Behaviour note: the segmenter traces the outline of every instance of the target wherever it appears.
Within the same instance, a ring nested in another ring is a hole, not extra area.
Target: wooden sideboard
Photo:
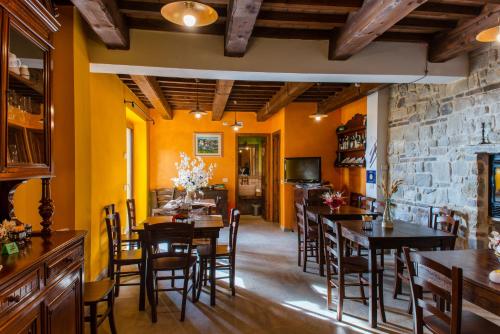
[[[0,334],[30,333],[35,334],[57,334],[83,333],[83,309],[82,298],[83,294],[84,248],[84,239],[86,232],[79,231],[54,232],[48,237],[34,236],[19,253],[11,255],[1,255],[0,263],[3,267],[0,271]]]
[[[322,195],[327,192],[332,191],[332,188],[328,186],[323,186],[319,187],[304,188],[296,187],[294,193],[294,203],[305,203],[309,205],[316,205],[324,203],[322,198],[321,200]]]

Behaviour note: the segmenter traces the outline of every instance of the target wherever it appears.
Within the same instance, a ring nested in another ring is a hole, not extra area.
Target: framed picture
[[[222,140],[223,136],[222,133],[194,133],[194,148],[196,156],[206,156],[221,157],[223,148],[222,144]]]

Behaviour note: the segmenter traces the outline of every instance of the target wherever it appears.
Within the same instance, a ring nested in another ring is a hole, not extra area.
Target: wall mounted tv
[[[321,157],[295,157],[293,158],[285,158],[284,167],[285,165],[285,182],[294,183],[317,183],[321,182]]]

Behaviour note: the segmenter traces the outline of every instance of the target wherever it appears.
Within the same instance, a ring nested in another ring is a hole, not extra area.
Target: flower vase
[[[184,199],[184,203],[187,204],[191,205],[194,201],[195,195],[195,191],[190,191],[186,190],[186,193]]]
[[[385,206],[383,214],[382,227],[385,228],[393,228],[393,221],[391,209],[391,201],[390,199],[386,199],[385,204]]]

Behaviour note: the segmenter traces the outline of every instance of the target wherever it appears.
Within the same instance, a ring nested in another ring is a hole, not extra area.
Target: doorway
[[[236,192],[236,205],[242,214],[261,216],[265,219],[271,219],[268,207],[268,186],[267,188],[269,174],[268,157],[268,142],[269,136],[262,134],[237,134],[237,154],[236,169],[237,173]]]
[[[272,203],[271,207],[272,213],[272,221],[280,224],[280,179],[281,153],[280,149],[281,139],[281,135],[280,131],[272,133]]]
[[[134,133],[133,128],[127,126],[126,131],[126,161],[127,165],[126,172],[126,178],[127,176],[126,185],[127,199],[133,198],[133,182],[134,178],[133,176],[134,172],[133,167],[134,152],[133,154],[134,140]]]

